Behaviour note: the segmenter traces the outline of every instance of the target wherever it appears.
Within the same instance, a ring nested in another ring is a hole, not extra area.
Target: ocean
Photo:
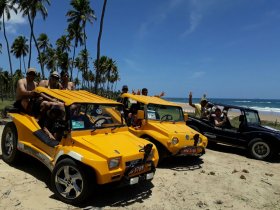
[[[210,102],[214,103],[218,103],[232,105],[247,107],[257,110],[260,112],[270,114],[275,114],[280,115],[280,99],[238,99],[218,98],[207,98]],[[166,100],[178,103],[188,103],[188,98],[163,98]],[[193,103],[198,103],[200,102],[200,98],[193,98]]]

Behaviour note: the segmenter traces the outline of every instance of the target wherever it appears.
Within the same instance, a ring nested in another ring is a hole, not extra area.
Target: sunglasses
[[[29,76],[35,76],[37,75],[33,72],[31,72],[26,74]]]

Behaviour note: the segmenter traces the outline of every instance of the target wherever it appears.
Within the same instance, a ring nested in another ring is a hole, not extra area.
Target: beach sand
[[[35,159],[26,157],[23,162],[15,166],[10,166],[1,159],[1,151],[0,154],[0,209],[5,210],[24,209],[28,210],[61,209],[130,209],[138,210],[147,209],[213,209],[276,210],[280,210],[280,157],[273,162],[267,162],[251,159],[246,156],[246,152],[242,150],[221,145],[206,149],[206,154],[197,160],[186,157],[175,157],[167,159],[158,167],[154,178],[151,184],[139,184],[134,186],[121,188],[109,187],[98,189],[95,194],[88,203],[78,207],[68,205],[56,199],[49,187],[50,173],[46,167]],[[0,137],[2,134],[3,126],[0,126]]]

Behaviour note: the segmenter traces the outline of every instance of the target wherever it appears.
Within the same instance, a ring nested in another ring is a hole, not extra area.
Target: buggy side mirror
[[[186,113],[184,113],[184,121],[187,121],[188,119],[188,114]]]
[[[144,119],[144,111],[142,110],[138,110],[137,113],[137,119],[142,120]]]

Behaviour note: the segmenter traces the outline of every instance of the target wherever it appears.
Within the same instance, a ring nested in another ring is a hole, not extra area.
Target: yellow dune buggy
[[[37,87],[36,92],[45,94],[65,104],[65,117],[62,121],[54,120],[52,124],[54,132],[62,132],[60,138],[54,140],[49,138],[39,125],[35,117],[24,113],[9,113],[12,118],[12,122],[7,123],[3,131],[1,144],[2,150],[2,158],[7,164],[12,164],[17,162],[22,152],[35,157],[49,168],[51,172],[51,177],[52,189],[58,198],[63,201],[70,204],[77,204],[87,200],[98,183],[99,185],[116,182],[123,184],[133,185],[142,181],[152,181],[158,161],[158,153],[156,147],[148,141],[137,137],[129,132],[122,116],[123,104],[80,90],[76,91],[47,89],[42,87]]]
[[[187,116],[185,116],[181,107],[176,104],[157,97],[148,96],[125,93],[121,95],[123,102],[126,101],[128,105],[126,108],[126,115],[127,123],[130,124],[129,131],[139,137],[149,140],[157,146],[160,160],[168,156],[196,156],[198,157],[204,154],[208,141],[207,137],[204,136],[186,125]],[[141,126],[134,126],[129,117],[134,114],[136,119],[141,121]]]

